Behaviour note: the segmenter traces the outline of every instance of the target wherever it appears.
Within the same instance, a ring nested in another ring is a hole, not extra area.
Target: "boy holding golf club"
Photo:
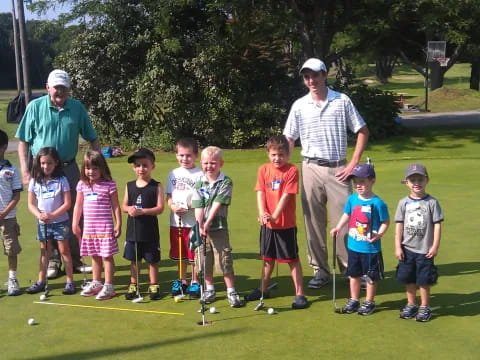
[[[4,253],[8,258],[8,287],[7,294],[10,296],[15,296],[20,294],[20,289],[16,274],[17,270],[17,255],[22,251],[18,238],[20,231],[16,218],[16,206],[20,199],[20,193],[23,189],[20,176],[20,171],[3,157],[8,147],[8,135],[2,130],[0,130],[0,235],[4,248]]]
[[[201,163],[204,174],[194,187],[195,191],[192,198],[192,206],[195,210],[195,216],[200,228],[200,235],[204,238],[204,242],[197,253],[196,260],[196,266],[203,271],[205,288],[203,292],[202,303],[206,304],[214,302],[216,298],[214,285],[213,268],[216,263],[216,269],[222,272],[227,290],[227,297],[231,307],[239,308],[243,305],[235,288],[234,277],[233,259],[230,246],[227,217],[232,194],[233,185],[232,180],[221,171],[224,162],[221,148],[210,146],[201,151]],[[204,253],[204,246],[206,246],[206,256],[200,255]]]
[[[192,298],[200,298],[200,286],[197,280],[194,263],[195,256],[194,252],[189,249],[188,245],[191,228],[195,225],[195,213],[191,206],[194,185],[200,179],[203,174],[202,170],[195,165],[195,161],[198,155],[198,144],[196,140],[191,138],[182,138],[177,141],[175,149],[176,157],[179,167],[172,170],[168,176],[166,188],[167,203],[171,211],[170,218],[170,259],[178,262],[178,279],[173,281],[171,291],[171,295],[175,297],[183,297],[187,294]],[[192,279],[189,286],[186,279],[187,267],[187,262],[191,264],[191,269]]]
[[[410,319],[415,317],[416,321],[423,322],[429,321],[431,317],[431,310],[429,306],[430,287],[437,282],[438,276],[433,257],[437,256],[441,235],[441,223],[444,219],[438,200],[426,193],[426,188],[429,178],[426,168],[420,164],[411,164],[406,169],[404,182],[410,190],[410,194],[399,201],[395,216],[396,227],[395,232],[395,255],[399,262],[396,275],[397,281],[406,285],[407,305],[400,311],[400,319]],[[416,295],[417,285],[420,290],[421,306],[417,307]]]
[[[350,277],[350,298],[340,312],[350,314],[356,312],[360,315],[371,315],[375,310],[375,304],[374,300],[378,280],[383,279],[384,268],[381,247],[381,238],[387,230],[390,222],[387,205],[378,196],[373,193],[372,188],[376,180],[376,175],[372,164],[358,164],[353,168],[351,176],[356,193],[350,195],[344,207],[344,213],[335,227],[331,230],[330,234],[335,237],[348,222],[348,239],[347,243],[348,253],[348,262],[346,275]],[[360,296],[362,277],[367,281],[366,300],[360,305]]]
[[[303,290],[303,276],[301,263],[298,254],[296,218],[296,195],[298,191],[299,176],[297,167],[289,163],[290,149],[288,139],[283,135],[271,137],[267,142],[266,147],[270,162],[261,166],[258,171],[256,186],[257,197],[258,219],[261,225],[260,236],[260,253],[263,263],[260,288],[255,289],[245,296],[245,300],[250,301],[257,300],[261,301],[256,310],[263,305],[263,298],[269,298],[268,284],[276,262],[289,264],[292,278],[295,289],[295,296],[292,309],[304,309],[309,305]]]
[[[156,300],[160,298],[160,292],[158,282],[158,264],[160,260],[160,241],[157,215],[161,214],[164,209],[164,194],[162,184],[152,179],[152,172],[155,167],[155,157],[152,151],[145,148],[141,148],[128,158],[128,163],[132,163],[133,170],[137,176],[136,180],[127,183],[124,198],[122,204],[122,211],[128,214],[126,238],[124,253],[124,258],[131,261],[131,272],[130,285],[124,297],[128,300],[142,299],[139,287],[139,276],[142,258],[149,264],[149,278],[150,284],[148,290],[150,300]]]

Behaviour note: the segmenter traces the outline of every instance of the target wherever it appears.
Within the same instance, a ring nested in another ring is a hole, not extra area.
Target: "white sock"
[[[113,284],[109,283],[104,283],[104,286],[108,289],[113,289]]]
[[[9,278],[12,279],[16,279],[16,271],[10,270],[9,271]]]
[[[212,284],[213,285],[208,285],[207,283],[206,288],[206,290],[209,291],[214,291],[215,289],[214,285]]]
[[[232,288],[227,288],[227,294],[232,294],[230,293],[235,292],[235,288],[234,287]]]

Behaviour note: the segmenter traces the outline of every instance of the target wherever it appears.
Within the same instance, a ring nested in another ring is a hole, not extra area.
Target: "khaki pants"
[[[351,194],[352,190],[351,182],[339,182],[334,175],[346,166],[342,166],[334,168],[320,166],[312,162],[308,163],[304,161],[302,164],[302,187],[301,198],[306,232],[308,256],[309,265],[313,268],[315,272],[320,272],[322,277],[327,277],[330,273],[327,245],[329,237],[328,233],[338,222],[343,213],[343,208],[347,198]],[[344,271],[347,267],[348,257],[346,246],[346,240],[348,228],[346,225],[339,233],[337,237],[337,259],[340,271]],[[327,206],[330,223],[328,223],[327,212]]]

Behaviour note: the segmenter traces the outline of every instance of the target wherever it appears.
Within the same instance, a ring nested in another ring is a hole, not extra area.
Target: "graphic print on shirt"
[[[371,205],[356,205],[353,209],[349,221],[349,236],[353,239],[357,241],[367,241],[371,236],[371,220],[370,222],[371,214]]]
[[[410,236],[424,237],[427,225],[427,220],[426,222],[428,212],[424,205],[423,207],[421,202],[411,202],[406,204],[405,213],[405,218],[406,222],[405,229],[406,233]]]

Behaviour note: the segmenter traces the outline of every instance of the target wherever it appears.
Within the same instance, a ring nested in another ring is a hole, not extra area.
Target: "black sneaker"
[[[148,289],[149,297],[152,300],[156,300],[160,299],[160,289],[158,284],[151,284]]]
[[[418,308],[418,312],[415,318],[416,318],[416,321],[421,322],[428,322],[431,318],[431,309],[427,306],[421,306]]]
[[[408,303],[400,312],[399,317],[402,319],[411,319],[415,317],[417,315],[418,311],[418,307],[414,304],[412,304]]]
[[[137,291],[137,284],[131,283],[130,284],[128,288],[127,293],[125,293],[125,299],[128,300],[132,300],[136,297]]]
[[[320,271],[317,271],[314,275],[312,279],[308,282],[308,287],[311,289],[318,289],[324,286],[329,283],[329,277],[321,274]]]
[[[245,301],[251,301],[260,300],[261,296],[262,298],[262,293],[261,289],[257,288],[256,288],[246,295],[244,297]],[[267,291],[263,293],[263,298],[266,299],[270,298],[270,293],[271,292]]]
[[[358,310],[358,315],[362,315],[364,316],[371,315],[375,310],[376,309],[375,302],[369,301],[364,301]]]
[[[347,304],[342,308],[341,312],[346,314],[350,314],[356,312],[358,309],[360,305],[359,301],[351,298],[349,300],[348,298]]]
[[[306,297],[302,295],[296,295],[293,303],[292,304],[292,309],[305,309],[307,306],[308,308],[308,302]]]

